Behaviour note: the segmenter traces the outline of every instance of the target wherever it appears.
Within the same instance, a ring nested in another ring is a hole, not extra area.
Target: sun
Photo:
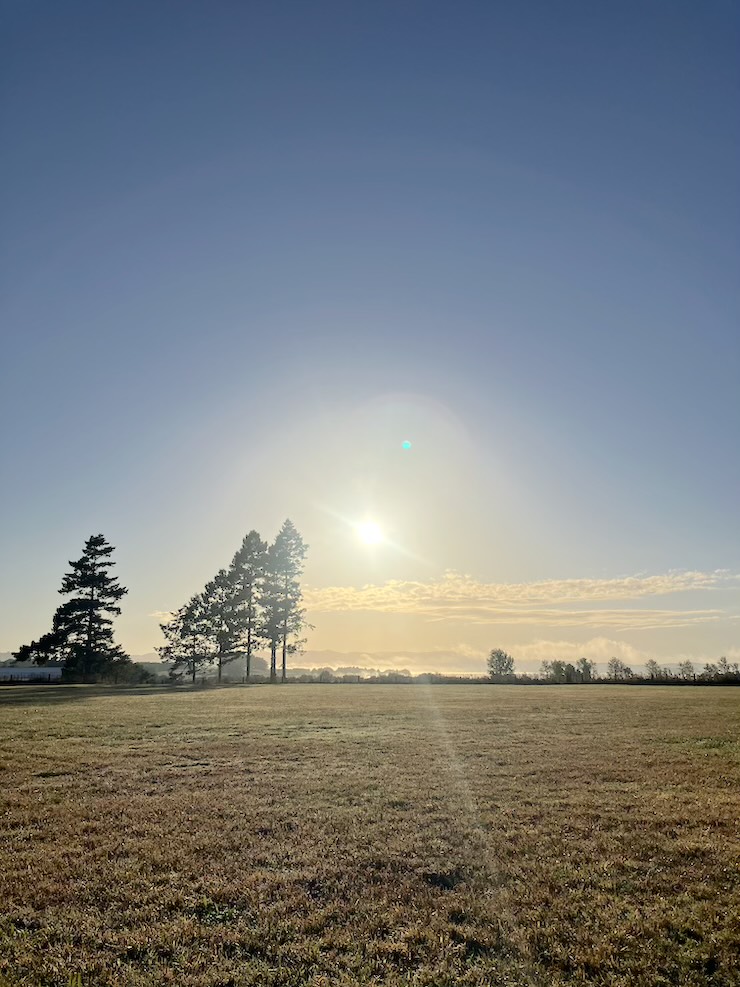
[[[384,540],[383,532],[379,525],[375,522],[371,520],[366,520],[355,524],[355,530],[360,540],[367,545],[374,545],[378,544]]]

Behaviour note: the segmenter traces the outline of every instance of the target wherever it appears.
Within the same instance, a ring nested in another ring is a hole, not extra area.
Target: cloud
[[[479,660],[485,660],[489,652],[484,649],[474,647],[466,643],[460,643],[455,645],[451,649],[440,646],[434,647],[432,653],[438,653],[440,652],[447,653],[451,650],[454,654],[462,656],[468,659]]]
[[[712,572],[680,571],[651,576],[633,576],[610,579],[571,579],[512,584],[484,583],[457,572],[447,572],[440,580],[429,582],[391,580],[383,584],[354,587],[308,588],[304,594],[305,606],[314,613],[358,611],[415,615],[431,620],[458,621],[477,624],[542,624],[550,626],[587,626],[626,629],[676,628],[728,619],[730,615],[719,609],[649,608],[644,606],[614,607],[608,605],[690,592],[718,590],[735,584],[740,577],[722,570]]]
[[[155,619],[161,623],[170,623],[174,616],[173,612],[167,611],[155,611],[147,615],[147,616]]]
[[[605,637],[596,637],[584,642],[574,642],[566,640],[538,640],[512,648],[515,658],[523,662],[559,659],[572,662],[583,655],[596,662],[606,662],[612,657],[618,657],[631,666],[639,666],[653,656],[626,642]]]

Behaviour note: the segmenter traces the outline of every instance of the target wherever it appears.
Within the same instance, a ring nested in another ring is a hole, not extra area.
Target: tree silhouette
[[[64,660],[69,672],[85,677],[114,671],[117,665],[131,665],[130,658],[113,642],[112,617],[121,613],[118,603],[127,592],[109,572],[115,563],[109,559],[114,550],[101,533],[87,538],[81,559],[69,562],[72,571],[64,575],[59,593],[70,597],[55,611],[51,631],[29,645],[23,645],[15,655],[16,660],[31,660],[40,665],[50,660]]]
[[[497,648],[490,651],[487,662],[489,675],[492,678],[500,678],[506,676],[510,676],[514,674],[514,658],[502,649]]]
[[[685,660],[679,664],[678,668],[680,676],[685,680],[692,680],[695,676],[695,670],[693,664],[690,660]]]
[[[234,587],[226,570],[221,568],[213,580],[209,581],[202,594],[204,606],[204,631],[211,645],[217,666],[218,681],[221,681],[223,665],[234,660],[239,656],[238,647],[240,635],[239,622]]]
[[[592,680],[595,672],[595,666],[594,662],[584,657],[580,657],[576,663],[576,668],[582,682],[587,682]]]
[[[192,682],[195,683],[197,670],[207,661],[212,660],[211,646],[207,634],[205,607],[202,594],[197,594],[174,614],[171,620],[160,625],[166,640],[165,645],[156,648],[162,660],[172,662],[171,675],[177,676],[180,669],[184,669],[191,677]]]
[[[608,660],[607,666],[609,675],[614,681],[618,680],[631,679],[633,676],[633,670],[617,657],[613,657]]]
[[[578,668],[572,663],[557,659],[541,661],[540,677],[556,683],[566,683],[571,684],[576,682],[589,680],[583,676],[587,673],[590,678],[594,664],[583,658],[578,661]]]
[[[277,653],[282,653],[282,680],[287,678],[287,657],[301,645],[296,636],[305,625],[301,599],[300,578],[307,548],[291,520],[286,520],[270,549],[254,529],[245,536],[228,569],[221,569],[205,588],[161,626],[166,642],[157,649],[163,659],[174,663],[171,672],[177,674],[185,668],[195,682],[196,668],[207,662],[217,664],[219,682],[225,664],[244,655],[246,678],[250,677],[254,652],[263,641],[269,642],[271,654],[271,681],[277,680]]]
[[[277,653],[280,648],[282,661],[281,680],[285,681],[287,677],[287,655],[296,651],[301,642],[293,639],[305,626],[305,611],[300,607],[301,595],[300,583],[307,547],[292,522],[288,518],[284,523],[274,542],[267,551],[263,600],[263,632],[270,645],[270,680],[277,680]]]
[[[245,537],[241,546],[233,558],[229,572],[237,630],[237,643],[245,654],[245,676],[248,681],[251,675],[252,656],[261,639],[260,625],[258,619],[259,606],[265,575],[267,543],[262,541],[257,531],[251,530]]]

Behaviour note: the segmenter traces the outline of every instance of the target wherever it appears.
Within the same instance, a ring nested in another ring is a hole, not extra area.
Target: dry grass
[[[2,785],[0,896],[0,982],[12,985],[351,985],[718,985],[740,984],[740,688],[266,686],[197,692],[124,694],[87,688],[17,687],[0,690],[0,778]]]

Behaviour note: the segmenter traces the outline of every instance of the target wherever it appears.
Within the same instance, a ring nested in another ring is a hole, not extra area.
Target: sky
[[[63,572],[90,534],[101,532],[115,545],[119,579],[129,588],[116,636],[132,655],[149,654],[161,641],[158,616],[178,607],[228,562],[250,528],[271,539],[290,516],[309,545],[304,590],[311,623],[307,658],[418,670],[481,671],[489,648],[504,647],[523,663],[554,657],[705,659],[740,655],[740,278],[740,10],[734,2],[413,2],[99,2],[7,0],[2,12],[0,124],[5,139],[0,231],[0,651],[10,651],[48,630]],[[355,528],[370,519],[385,533],[379,544],[364,545]]]

